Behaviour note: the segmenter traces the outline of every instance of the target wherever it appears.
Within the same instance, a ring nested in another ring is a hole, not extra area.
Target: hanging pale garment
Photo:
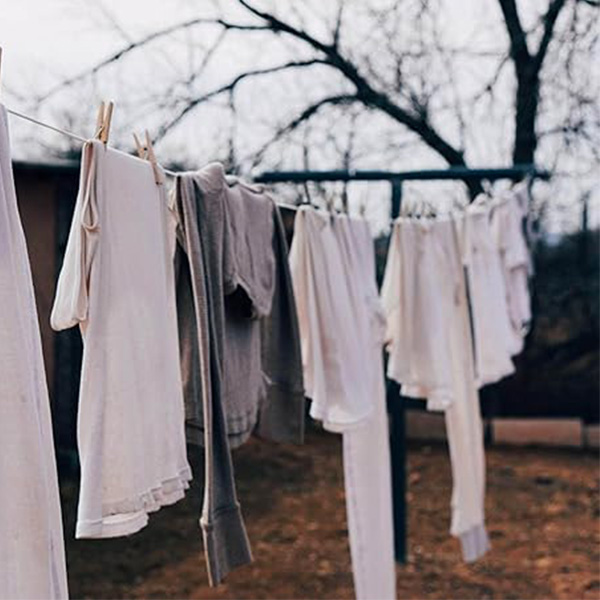
[[[451,534],[460,539],[464,561],[472,562],[483,556],[489,548],[484,515],[485,485],[485,464],[483,431],[474,370],[473,344],[470,326],[464,273],[455,223],[449,219],[427,220],[398,219],[394,225],[382,291],[388,324],[386,337],[390,354],[388,376],[402,384],[402,395],[428,399],[429,410],[444,410],[453,478]]]
[[[360,600],[396,598],[396,594],[390,448],[383,352],[385,317],[377,288],[373,240],[366,220],[339,216],[333,225],[340,234],[342,254],[349,258],[345,261],[354,303],[361,311],[366,323],[364,376],[369,378],[373,413],[364,423],[343,433],[344,468],[348,524],[356,598]]]
[[[529,277],[531,270],[531,259],[523,228],[524,211],[523,188],[518,188],[495,203],[492,210],[491,223],[494,238],[500,253],[505,283],[506,295],[512,327],[511,355],[515,356],[523,350],[525,338],[529,330],[532,316],[529,286]]]
[[[79,325],[84,345],[78,420],[78,444],[81,467],[81,485],[76,532],[77,538],[104,538],[133,534],[147,525],[149,513],[180,500],[189,486],[191,471],[187,461],[184,425],[184,406],[180,371],[173,263],[175,244],[175,219],[170,212],[162,186],[156,183],[153,168],[150,163],[106,147],[102,142],[92,141],[84,145],[79,192],[51,318],[52,328],[60,330]]]
[[[343,216],[333,217],[303,206],[297,212],[290,259],[291,269],[298,309],[307,395],[313,399],[312,416],[323,419],[324,427],[343,434],[343,454],[348,526],[356,599],[395,599],[395,582],[389,432],[385,400],[385,386],[382,360],[383,318],[376,287],[373,243],[366,223]]]
[[[62,523],[49,401],[33,285],[25,239],[18,212],[12,169],[6,109],[0,105],[0,419],[0,598],[21,599],[59,599],[68,598]]]
[[[513,329],[510,316],[503,270],[499,251],[494,239],[490,223],[490,208],[476,202],[467,208],[464,214],[454,217],[460,230],[463,261],[467,272],[472,314],[477,387],[494,383],[512,374],[515,370],[511,358],[513,339]]]
[[[329,214],[306,207],[300,207],[297,212],[290,254],[290,263],[300,329],[305,388],[307,397],[311,400],[310,414],[314,419],[322,421],[325,428],[338,433],[357,425],[370,416],[373,407],[369,392],[369,379],[363,376],[364,355],[359,342],[363,339],[363,325],[355,323],[355,310],[351,303],[351,292],[348,286],[339,245],[334,232]]]

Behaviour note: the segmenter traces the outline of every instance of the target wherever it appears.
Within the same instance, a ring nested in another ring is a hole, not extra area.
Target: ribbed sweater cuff
[[[472,562],[476,561],[485,555],[490,548],[490,544],[485,525],[481,524],[475,526],[469,530],[459,535],[462,549],[463,560],[466,562]]]
[[[270,383],[268,386],[266,406],[260,411],[256,432],[261,438],[281,443],[303,444],[304,439],[305,398],[303,389],[295,389],[275,383]]]
[[[204,517],[200,522],[203,534],[210,586],[215,586],[222,582],[228,573],[238,567],[248,564],[253,560],[247,535],[239,506],[235,506],[219,511],[214,515],[210,523],[205,522]]]

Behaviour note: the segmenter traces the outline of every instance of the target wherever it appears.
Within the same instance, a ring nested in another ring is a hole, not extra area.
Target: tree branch
[[[534,69],[538,72],[540,71],[550,43],[553,37],[555,25],[558,17],[562,9],[566,3],[566,0],[553,0],[550,5],[546,14],[543,20],[544,24],[544,29],[541,41],[538,49],[533,58],[533,63]]]
[[[514,61],[517,72],[521,68],[526,66],[531,58],[527,45],[526,33],[523,28],[519,17],[515,0],[499,0],[499,2],[507,29],[510,41],[510,53]]]
[[[269,147],[278,141],[284,136],[292,132],[309,120],[321,110],[324,106],[331,105],[338,105],[351,104],[360,100],[355,95],[347,94],[341,94],[323,98],[308,107],[299,115],[277,130],[276,132],[255,154],[252,166],[256,167]]]
[[[344,0],[339,0],[339,4],[338,9],[336,21],[333,37],[333,46],[338,49],[339,46],[341,28],[343,21],[344,4]]]
[[[356,97],[368,106],[378,108],[416,133],[420,135],[424,142],[437,152],[451,165],[465,165],[463,154],[452,146],[438,134],[422,115],[413,115],[392,101],[388,95],[373,88],[370,84],[360,73],[355,65],[343,56],[335,45],[322,42],[307,32],[299,30],[293,26],[280,20],[275,16],[260,10],[253,6],[246,0],[237,0],[241,5],[254,15],[260,18],[268,24],[274,32],[282,32],[305,42],[326,56],[328,63],[340,71],[357,89]]]
[[[318,59],[313,59],[305,61],[292,61],[276,66],[263,69],[259,69],[245,72],[237,76],[228,83],[202,95],[188,102],[182,110],[165,125],[160,128],[153,142],[157,143],[176,125],[190,112],[199,105],[223,94],[233,92],[240,83],[248,78],[261,76],[275,73],[290,69],[309,67],[316,65],[329,65],[326,61]]]
[[[152,42],[182,30],[188,29],[200,25],[217,25],[222,27],[226,30],[268,31],[271,27],[245,24],[236,24],[228,22],[222,19],[213,19],[197,18],[191,20],[176,24],[155,32],[139,40],[129,43],[91,68],[84,71],[79,74],[65,80],[48,91],[37,99],[38,104],[46,100],[61,90],[83,80],[120,59],[127,54],[136,49],[147,45]]]

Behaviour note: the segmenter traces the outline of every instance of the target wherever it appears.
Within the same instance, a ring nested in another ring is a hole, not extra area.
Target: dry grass
[[[225,584],[211,590],[208,586],[197,522],[202,492],[195,484],[185,500],[154,515],[145,531],[126,539],[95,541],[68,541],[69,574],[72,598],[353,598],[342,476],[340,438],[312,431],[303,447],[282,446],[253,441],[235,453],[238,487],[256,562],[230,575]],[[457,542],[448,536],[450,485],[449,463],[444,445],[411,447],[409,498],[409,563],[398,567],[398,598],[478,599],[483,598],[600,598],[599,545],[598,459],[592,454],[554,450],[519,450],[496,448],[488,449],[488,524],[494,550],[473,566],[461,563]],[[71,484],[63,487],[67,532],[73,532],[77,488]]]

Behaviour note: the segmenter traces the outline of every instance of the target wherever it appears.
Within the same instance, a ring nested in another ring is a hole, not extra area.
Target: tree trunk
[[[516,114],[515,125],[515,141],[513,153],[513,164],[533,164],[535,160],[535,153],[537,146],[537,137],[535,129],[539,97],[539,72],[529,67],[520,70],[517,79]]]

